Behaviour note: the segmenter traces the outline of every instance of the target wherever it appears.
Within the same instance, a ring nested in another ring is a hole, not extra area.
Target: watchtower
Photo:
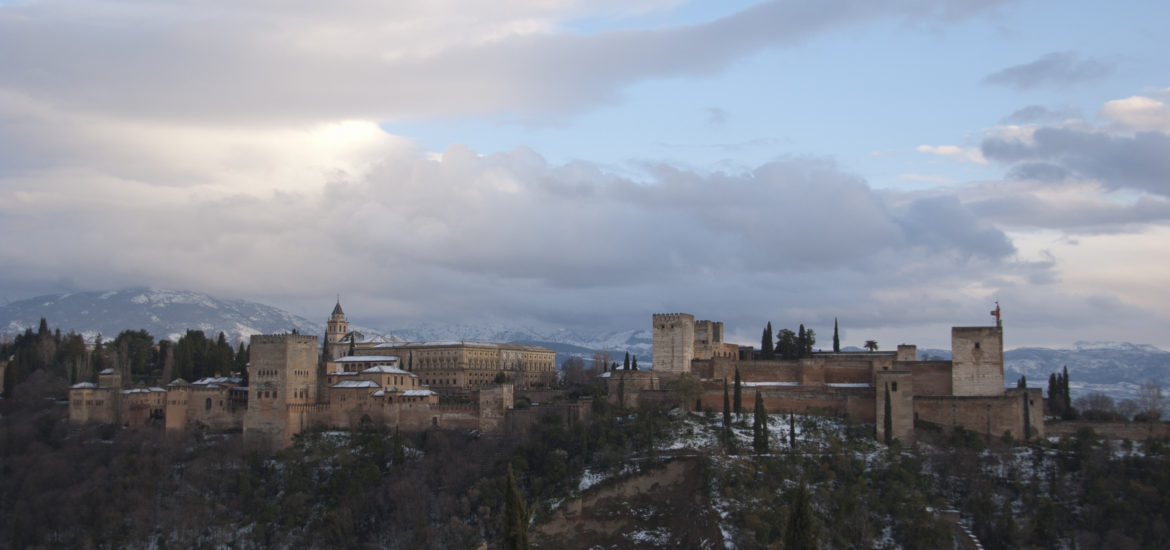
[[[691,362],[694,357],[695,331],[694,315],[682,313],[672,313],[670,314],[654,314],[652,318],[653,323],[652,338],[652,367],[656,374],[681,374],[690,372]]]
[[[952,327],[952,386],[953,396],[1002,395],[1005,391],[1003,369],[1003,330],[1001,326],[991,327]]]
[[[317,336],[281,334],[277,335],[253,335],[250,340],[249,387],[248,407],[244,419],[244,436],[246,440],[264,441],[275,446],[282,446],[292,437],[288,430],[288,406],[315,404],[318,398],[317,369]]]
[[[325,361],[331,361],[346,354],[346,348],[341,343],[349,332],[348,327],[348,322],[338,300],[327,322],[326,339],[323,345],[323,353]]]

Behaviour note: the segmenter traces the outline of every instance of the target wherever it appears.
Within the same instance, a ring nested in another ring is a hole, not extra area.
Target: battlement
[[[681,321],[694,323],[694,317],[692,314],[680,313],[659,313],[657,314],[653,314],[653,321],[656,325],[660,323],[680,322]]]
[[[313,335],[305,335],[289,333],[283,334],[252,335],[250,339],[250,345],[259,344],[272,344],[295,343],[305,344],[310,343],[316,346],[317,342],[317,336]]]

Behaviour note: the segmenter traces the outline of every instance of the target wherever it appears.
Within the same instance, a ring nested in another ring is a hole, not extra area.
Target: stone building
[[[717,410],[722,407],[723,382],[733,380],[737,370],[748,389],[761,392],[766,407],[772,411],[815,411],[848,415],[863,422],[875,422],[879,439],[885,439],[887,399],[893,438],[908,442],[914,441],[916,427],[932,426],[948,431],[958,427],[997,437],[1007,434],[1019,438],[1043,436],[1042,389],[1005,388],[1003,374],[1003,331],[996,308],[997,326],[952,328],[951,361],[919,361],[915,345],[899,345],[897,351],[853,352],[815,352],[810,357],[793,360],[752,360],[753,353],[707,352],[721,342],[722,325],[705,321],[695,323],[689,314],[656,314],[652,317],[654,376],[675,376],[686,373],[699,377],[704,383],[703,405]],[[625,400],[630,400],[629,392],[638,392],[639,383],[627,384]],[[609,381],[611,393],[615,382]]]

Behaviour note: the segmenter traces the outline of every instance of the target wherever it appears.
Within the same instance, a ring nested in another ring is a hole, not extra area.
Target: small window
[[[891,391],[895,392],[898,391],[898,383],[895,381],[891,383]]]
[[[211,398],[207,398],[205,402],[205,410],[210,410],[212,406],[212,400]]]
[[[980,349],[981,347],[980,342],[975,342],[974,344],[974,348],[976,349]]]

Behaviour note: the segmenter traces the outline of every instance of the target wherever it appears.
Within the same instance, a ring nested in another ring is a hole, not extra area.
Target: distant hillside
[[[0,306],[0,335],[12,336],[30,327],[35,330],[41,318],[45,318],[51,327],[60,328],[63,332],[76,331],[91,340],[100,333],[104,338],[111,339],[124,330],[144,329],[156,338],[176,340],[189,329],[203,330],[210,338],[222,331],[233,341],[243,340],[254,334],[290,332],[294,329],[301,333],[318,335],[324,333],[324,326],[267,305],[241,300],[225,300],[197,292],[142,288],[102,292],[82,292],[41,296]]]

